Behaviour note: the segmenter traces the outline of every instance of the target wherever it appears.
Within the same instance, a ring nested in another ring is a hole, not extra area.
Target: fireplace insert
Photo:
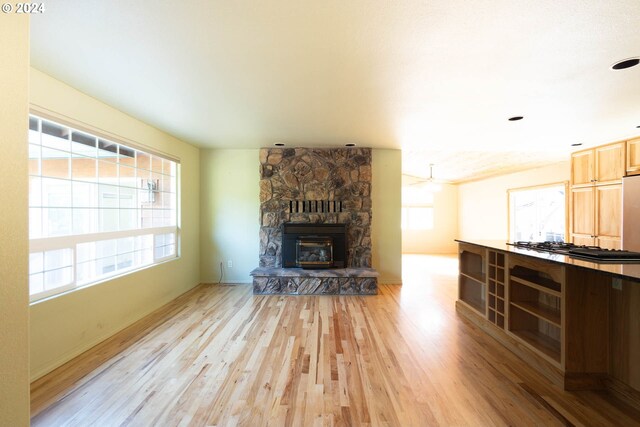
[[[299,237],[296,241],[296,263],[298,267],[307,268],[324,268],[331,267],[333,263],[333,242],[331,237],[323,236],[308,236],[304,237]]]
[[[308,269],[331,268],[346,268],[346,224],[310,224],[284,223],[282,227],[282,266],[286,268],[299,267]]]

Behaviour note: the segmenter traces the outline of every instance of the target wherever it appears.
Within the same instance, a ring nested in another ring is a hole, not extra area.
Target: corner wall
[[[130,140],[156,151],[172,155],[181,161],[180,194],[181,242],[181,255],[179,259],[152,266],[139,271],[33,304],[30,308],[31,324],[31,378],[36,379],[167,303],[199,283],[200,258],[199,237],[200,192],[199,153],[198,149],[115,109],[39,71],[32,68],[30,82],[30,103],[40,109],[45,109],[54,116],[67,117],[90,126]]]
[[[202,258],[200,274],[202,283],[217,283],[221,277],[220,263],[224,272],[223,283],[251,283],[249,272],[258,266],[260,201],[259,196],[259,149],[208,149],[201,152],[201,228],[200,242]],[[233,267],[228,267],[228,261],[232,262]]]
[[[5,202],[0,217],[0,426],[29,426],[30,405],[29,394],[29,348],[28,271],[28,155],[27,151],[29,52],[29,20],[28,15],[0,15],[0,49],[2,56],[0,63],[0,142],[2,161],[0,172],[0,191]]]
[[[570,161],[565,161],[547,166],[458,185],[458,237],[464,239],[471,239],[508,240],[508,189],[527,187],[570,180]]]
[[[372,161],[372,265],[380,274],[378,282],[382,284],[400,284],[402,279],[402,256],[401,207],[401,173],[402,163],[400,150],[374,149]]]

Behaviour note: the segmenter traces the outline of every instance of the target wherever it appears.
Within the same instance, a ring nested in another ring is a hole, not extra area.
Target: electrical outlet
[[[232,268],[233,267],[233,263],[232,260],[228,260],[227,263],[228,268]]]
[[[622,290],[622,279],[618,278],[613,278],[612,281],[612,288],[618,290]]]

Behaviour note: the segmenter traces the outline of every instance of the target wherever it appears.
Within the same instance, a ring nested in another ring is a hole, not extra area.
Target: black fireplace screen
[[[298,238],[296,242],[296,264],[300,267],[327,267],[332,265],[333,261],[333,245],[331,237],[317,236],[308,236],[306,237]]]

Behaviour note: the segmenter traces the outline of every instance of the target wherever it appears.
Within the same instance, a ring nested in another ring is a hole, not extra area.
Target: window
[[[567,219],[566,215],[567,195],[566,183],[558,183],[542,186],[508,190],[510,219],[509,223],[510,241],[566,241],[567,233]]]
[[[408,185],[404,185],[402,191],[401,229],[405,230],[428,230],[433,229],[434,218],[433,217],[433,210],[434,196],[432,191],[425,191],[424,187],[419,187]]]
[[[177,197],[178,162],[35,116],[29,116],[29,175],[30,297],[34,301],[178,256]]]
[[[429,230],[433,228],[433,207],[415,206],[406,206],[402,208],[401,228],[407,230]]]

